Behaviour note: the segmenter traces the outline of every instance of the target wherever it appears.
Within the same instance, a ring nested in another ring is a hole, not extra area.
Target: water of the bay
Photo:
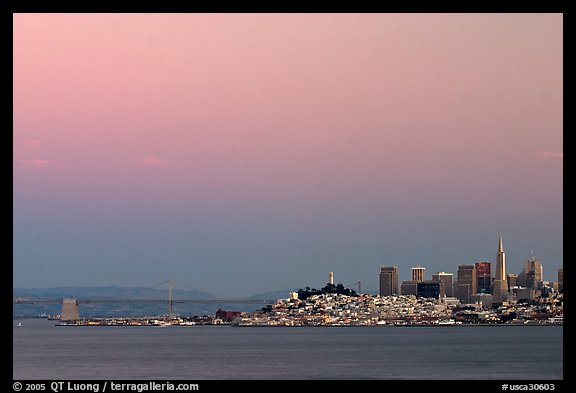
[[[31,319],[13,322],[13,379],[127,379],[146,380],[169,379],[470,379],[542,380],[563,379],[563,330],[562,326],[428,327],[343,327],[289,328],[275,327],[239,328],[223,326],[161,327],[55,327],[53,321]]]

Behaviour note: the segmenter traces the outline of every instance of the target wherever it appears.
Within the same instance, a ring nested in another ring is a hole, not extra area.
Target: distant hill
[[[62,298],[87,299],[140,299],[163,300],[168,298],[168,290],[164,288],[156,288],[108,286],[104,287],[64,287],[42,288],[13,288],[13,298],[21,297],[58,299]],[[80,317],[125,316],[143,316],[164,315],[168,312],[166,304],[80,304]],[[228,304],[174,304],[173,311],[177,314],[184,316],[199,315],[213,315],[218,308],[237,311],[254,311],[263,307],[260,305]],[[61,312],[61,305],[35,305],[13,304],[13,313],[14,317],[35,317],[42,314],[55,315]],[[199,290],[187,290],[173,289],[173,299],[215,299],[223,297]],[[294,288],[255,294],[248,299],[287,299],[290,292],[296,291],[301,288]]]
[[[155,288],[109,286],[107,287],[65,287],[43,288],[13,288],[13,297],[30,297],[59,298],[94,299],[147,299],[156,300],[168,298],[168,290]],[[213,299],[217,297],[213,294],[198,290],[183,290],[173,289],[173,299]]]
[[[13,297],[48,298],[57,299],[61,298],[88,299],[140,299],[163,300],[168,298],[168,290],[152,288],[108,286],[109,287],[65,287],[43,288],[13,288]],[[166,315],[168,311],[166,304],[80,304],[80,317],[123,316],[145,316]],[[218,308],[223,308],[242,311],[252,311],[261,307],[250,305],[199,304],[174,304],[173,311],[177,314],[185,316],[196,315],[213,315]],[[34,317],[42,314],[55,315],[61,313],[61,305],[35,305],[13,304],[13,315],[21,317]],[[214,299],[218,297],[210,293],[198,290],[182,290],[174,289],[173,294],[173,299]]]

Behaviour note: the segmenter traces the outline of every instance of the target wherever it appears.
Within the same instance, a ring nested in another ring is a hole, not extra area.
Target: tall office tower
[[[77,321],[79,318],[78,306],[78,302],[74,299],[63,299],[62,306],[61,317],[61,321]]]
[[[447,297],[452,297],[454,296],[453,285],[453,274],[451,273],[442,272],[438,272],[432,275],[432,281],[439,281],[443,282],[444,286],[445,293]]]
[[[543,266],[540,260],[533,260],[529,262],[531,263],[530,264],[535,273],[535,279],[539,285],[541,283],[544,281],[543,270]]]
[[[518,276],[518,284],[524,287],[533,289],[537,289],[543,280],[543,269],[541,261],[532,258],[527,260],[524,266],[523,270]]]
[[[456,296],[460,301],[462,303],[467,304],[471,302],[471,296],[477,292],[476,285],[477,282],[475,266],[473,265],[459,265],[458,268],[458,272],[456,290]]]
[[[563,293],[563,268],[559,268],[558,271],[558,288],[559,292]]]
[[[505,261],[506,263],[505,253],[503,247],[503,243],[501,235],[499,241],[498,251],[496,257],[496,266],[495,277],[493,287],[493,302],[503,302],[508,301],[508,288],[506,274],[506,268]]]
[[[512,273],[508,273],[510,274],[507,274],[507,284],[510,292],[510,288],[514,287],[518,285],[518,275]]]
[[[402,281],[400,291],[401,295],[412,295],[417,296],[417,286],[418,282],[416,281]]]
[[[411,269],[412,273],[412,281],[421,282],[425,281],[424,280],[425,268],[419,265],[420,266],[414,267]]]
[[[491,262],[480,262],[476,262],[475,266],[477,278],[477,293],[490,293],[492,285]]]
[[[380,296],[387,296],[398,295],[398,270],[396,266],[390,267],[381,267],[380,276]]]

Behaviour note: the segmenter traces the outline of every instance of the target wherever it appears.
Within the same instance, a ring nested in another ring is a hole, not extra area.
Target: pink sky
[[[47,213],[55,219],[102,217],[102,211],[126,212],[125,222],[144,220],[142,211],[173,217],[168,211],[199,214],[209,223],[217,216],[225,227],[228,218],[253,235],[240,241],[228,255],[205,248],[199,256],[213,259],[222,268],[238,262],[232,273],[252,275],[262,266],[282,266],[286,260],[317,267],[310,276],[339,268],[355,282],[354,269],[318,247],[308,256],[301,229],[350,227],[350,232],[334,234],[347,256],[360,255],[364,281],[375,280],[381,264],[412,265],[420,263],[455,272],[455,266],[483,256],[463,247],[452,254],[418,249],[417,243],[430,241],[430,231],[444,231],[447,237],[460,236],[467,225],[471,236],[461,244],[485,250],[492,260],[499,232],[517,254],[512,266],[517,271],[533,247],[551,272],[562,265],[563,64],[562,14],[15,14],[14,19],[14,143],[15,229],[19,224],[19,209],[31,224]],[[23,274],[41,262],[18,249],[35,230],[16,231],[15,281],[27,285]],[[280,256],[271,249],[258,256],[259,235],[284,246]],[[116,244],[109,247],[128,266],[138,263],[128,249]],[[83,253],[81,248],[52,255],[74,264]],[[293,275],[269,286],[281,287],[307,280]],[[305,239],[331,238],[323,229],[310,234]],[[234,245],[216,228],[211,228],[212,237]],[[181,243],[170,244],[183,256],[190,251]],[[214,280],[218,272],[204,271],[206,281]],[[68,280],[79,282],[85,267]],[[64,235],[53,243],[67,248]],[[411,240],[414,255],[404,255]],[[61,234],[72,230],[62,221]],[[182,228],[194,234],[193,223]],[[181,265],[168,269],[178,275]],[[99,283],[111,279],[107,276],[98,276]]]

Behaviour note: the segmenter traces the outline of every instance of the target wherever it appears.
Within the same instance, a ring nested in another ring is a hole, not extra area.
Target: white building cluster
[[[240,326],[363,326],[391,324],[396,325],[406,324],[411,320],[423,324],[454,323],[451,306],[439,302],[435,299],[416,298],[415,296],[395,296],[383,297],[368,295],[364,295],[356,297],[327,293],[329,294],[314,295],[305,300],[301,300],[292,295],[289,299],[278,300],[268,312],[256,312],[237,321]]]

